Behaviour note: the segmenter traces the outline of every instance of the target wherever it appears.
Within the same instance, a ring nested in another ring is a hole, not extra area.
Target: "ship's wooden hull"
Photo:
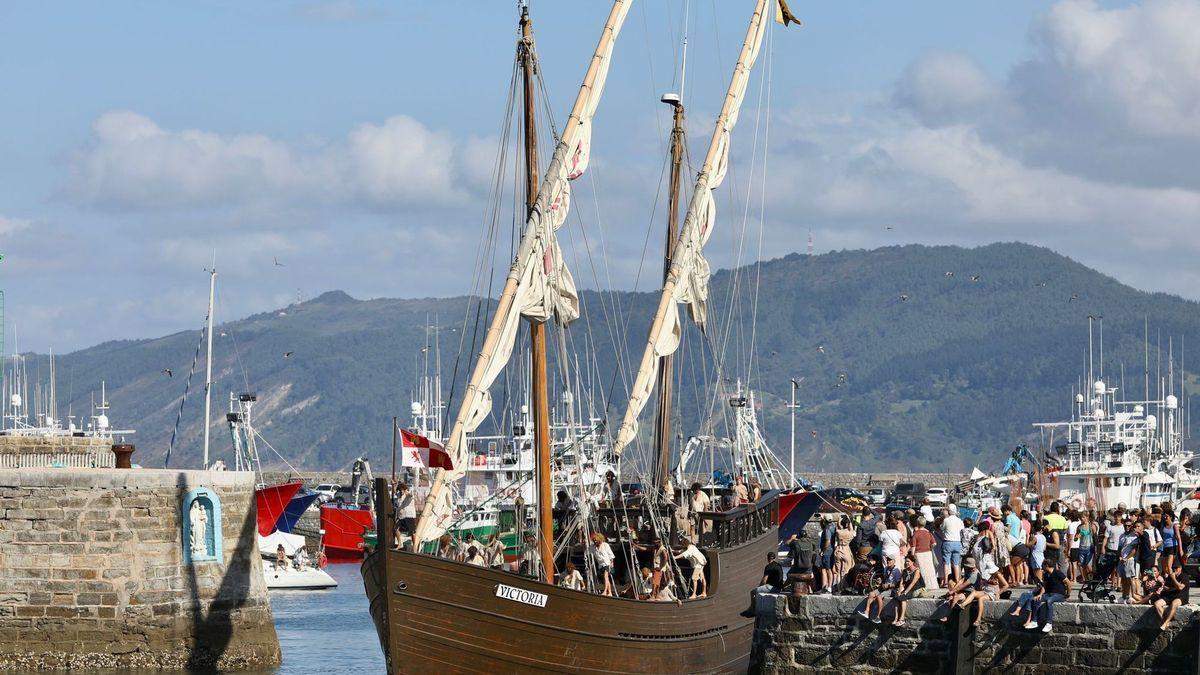
[[[475,567],[426,555],[397,551],[376,551],[363,563],[364,581],[390,673],[518,673],[543,672],[614,673],[700,673],[747,672],[754,620],[742,614],[750,607],[750,591],[760,582],[767,553],[777,548],[777,534],[774,528],[738,546],[708,552],[710,597],[684,602],[652,602],[608,597],[550,586],[515,574]],[[496,596],[501,585],[547,596],[543,607]]]

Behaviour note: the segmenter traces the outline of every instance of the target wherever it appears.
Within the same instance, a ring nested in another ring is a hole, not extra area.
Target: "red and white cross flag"
[[[413,468],[440,468],[450,470],[454,468],[450,457],[443,446],[425,437],[406,430],[399,430],[403,456],[402,466]]]

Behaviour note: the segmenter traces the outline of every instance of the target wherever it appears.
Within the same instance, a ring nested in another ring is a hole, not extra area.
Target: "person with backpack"
[[[814,566],[817,556],[816,547],[812,540],[806,536],[806,532],[802,529],[797,533],[792,535],[785,543],[789,551],[790,567],[788,577],[794,585],[800,583],[803,594],[807,594],[813,590],[814,580]]]

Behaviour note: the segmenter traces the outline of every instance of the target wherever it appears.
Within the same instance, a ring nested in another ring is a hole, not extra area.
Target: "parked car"
[[[932,506],[944,506],[948,503],[949,495],[948,490],[944,488],[933,487],[927,489],[926,496]]]
[[[887,502],[887,489],[880,487],[873,487],[867,489],[866,493],[870,500],[870,503],[874,506],[884,506]]]
[[[925,498],[927,492],[925,484],[921,482],[897,482],[893,489],[891,502],[907,504],[911,506],[915,506],[920,504],[921,500]]]
[[[820,512],[858,512],[863,506],[872,504],[870,497],[856,489],[844,487],[838,487],[818,491],[822,501],[819,507]]]
[[[343,486],[337,488],[332,501],[344,504],[351,504],[355,503],[352,488],[351,486]],[[358,498],[357,503],[361,505],[369,504],[371,499],[370,488],[365,485],[359,485]]]
[[[313,489],[321,496],[317,499],[322,503],[330,501],[335,497],[337,492],[341,486],[337,484],[328,483],[326,484],[319,484]]]

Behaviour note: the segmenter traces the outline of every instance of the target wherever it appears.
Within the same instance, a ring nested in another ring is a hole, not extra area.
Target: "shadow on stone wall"
[[[936,600],[910,600],[906,626],[893,627],[889,610],[878,625],[856,615],[866,602],[860,597],[807,596],[800,598],[761,595],[757,604],[756,631],[750,672],[779,673],[829,672],[833,669],[863,673],[921,673],[1098,672],[1109,673],[1194,672],[1200,613],[1185,606],[1167,631],[1160,631],[1157,613],[1149,606],[1067,603],[1056,605],[1053,633],[1023,629],[1021,620],[1007,615],[1017,606],[1011,601],[987,602],[980,627],[971,624],[976,614],[947,608]]]
[[[185,564],[190,604],[190,618],[195,638],[186,665],[188,672],[214,672],[232,643],[235,631],[233,621],[234,614],[244,606],[250,596],[250,574],[256,561],[252,560],[257,530],[257,523],[253,507],[246,509],[234,549],[225,553],[225,558],[230,562]],[[204,597],[198,570],[203,566],[219,564],[225,571],[214,594]],[[185,473],[179,473],[180,494],[178,507],[182,513],[184,496],[192,488]]]

